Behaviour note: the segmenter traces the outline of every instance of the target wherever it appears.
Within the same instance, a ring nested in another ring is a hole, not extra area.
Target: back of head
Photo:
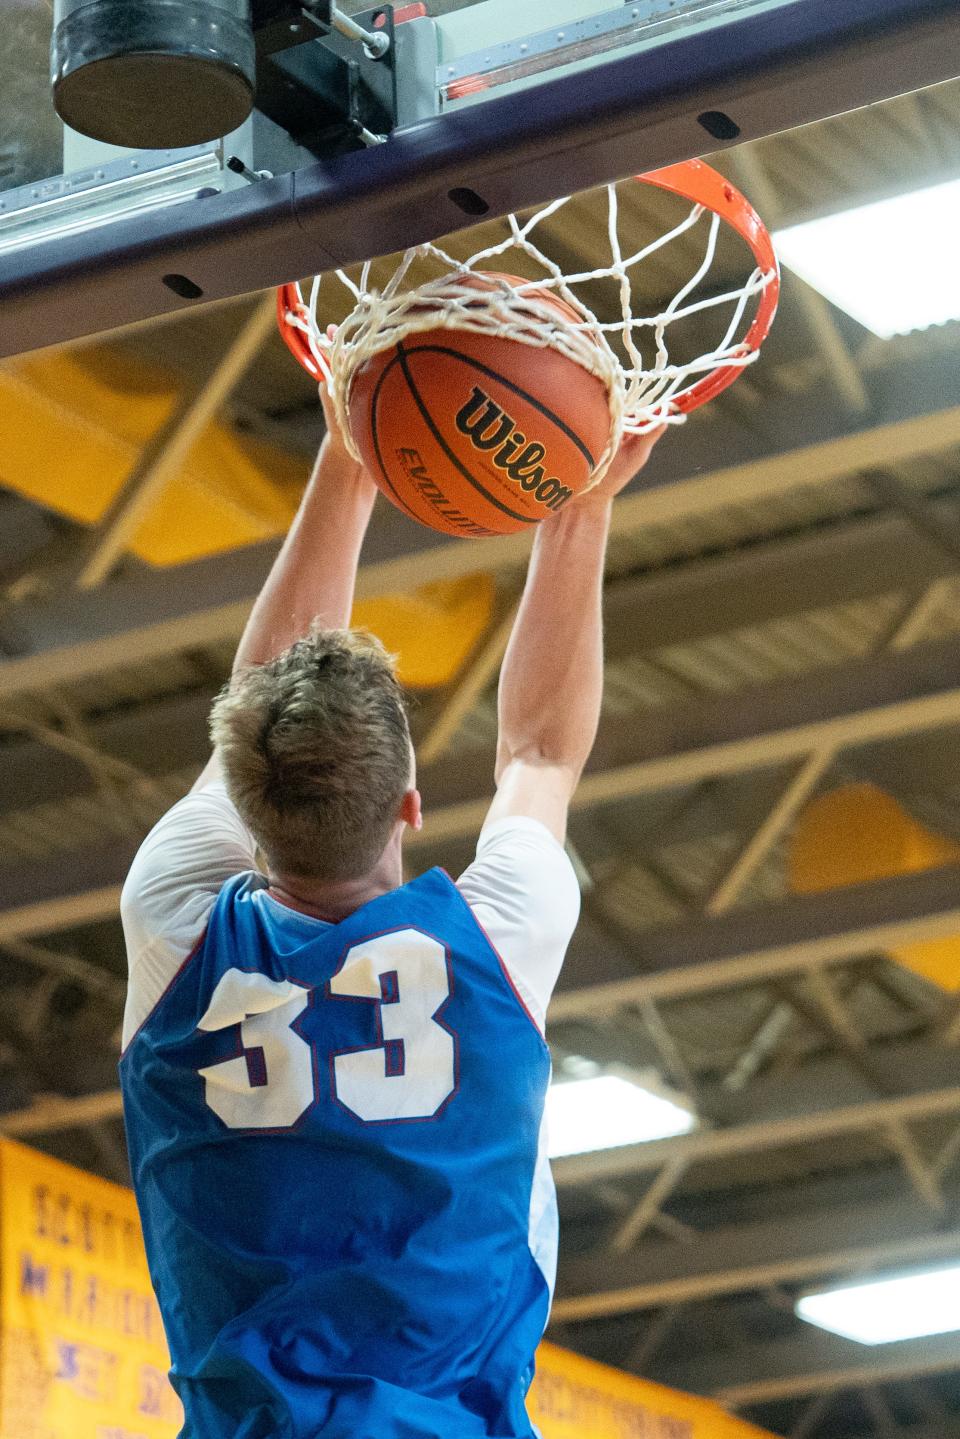
[[[362,877],[373,868],[388,842],[403,796],[411,784],[411,750],[404,699],[390,659],[378,640],[362,632],[317,630],[269,662],[239,671],[214,702],[210,734],[219,754],[228,792],[272,868],[277,874],[335,881]]]

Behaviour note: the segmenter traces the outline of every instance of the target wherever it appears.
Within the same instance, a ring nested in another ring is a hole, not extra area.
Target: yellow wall
[[[127,358],[121,371],[117,358],[92,350],[40,354],[0,366],[0,484],[81,524],[93,525],[103,517],[147,443],[172,414],[178,389],[172,377]],[[131,538],[131,552],[152,566],[173,566],[281,536],[293,518],[308,472],[308,462],[216,422],[205,429],[180,472],[167,483]],[[428,556],[424,563],[424,585],[410,593],[367,600],[357,604],[352,623],[372,630],[398,658],[401,682],[413,688],[438,689],[453,682],[491,621],[495,596],[492,577],[482,574],[430,584]]]
[[[97,361],[97,356],[66,351],[11,361],[0,368],[0,483],[80,523],[93,524],[103,516],[150,439],[173,412],[178,390],[170,378],[129,361],[122,376]],[[282,535],[293,516],[306,476],[305,463],[257,439],[241,437],[225,425],[212,424],[194,447],[181,474],[169,482],[132,538],[131,549],[140,558],[156,566],[177,564]]]
[[[870,783],[846,784],[824,794],[807,806],[797,823],[788,852],[788,870],[791,889],[797,893],[821,893],[831,889],[921,872],[938,866],[960,863],[960,845],[923,827],[891,796]],[[890,954],[896,961],[949,991],[960,991],[960,936],[902,946]]]

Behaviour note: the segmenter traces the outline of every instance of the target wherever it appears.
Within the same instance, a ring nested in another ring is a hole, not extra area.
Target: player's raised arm
[[[272,659],[309,632],[314,622],[323,628],[338,629],[349,625],[360,553],[377,490],[364,468],[348,454],[324,389],[320,390],[327,422],[327,432],[295,518],[246,624],[234,661],[234,670]],[[215,755],[194,786],[203,787],[219,774]]]
[[[525,589],[501,672],[499,692],[499,732],[496,771],[497,794],[488,816],[488,822],[510,816],[527,816],[541,821],[562,843],[565,836],[568,806],[595,740],[601,704],[603,675],[602,596],[605,552],[613,497],[644,467],[660,431],[642,437],[628,436],[603,482],[583,498],[568,504],[556,517],[544,522],[537,531]]]
[[[307,633],[315,621],[322,628],[343,628],[349,625],[360,553],[377,490],[361,464],[350,457],[324,391],[320,388],[328,429],[298,512],[251,613],[238,648],[234,668],[267,662]]]

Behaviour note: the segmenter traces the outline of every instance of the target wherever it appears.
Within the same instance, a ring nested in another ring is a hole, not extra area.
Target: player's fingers
[[[641,434],[629,434],[625,436],[621,446],[621,455],[629,460],[638,468],[645,464],[656,444],[669,427],[665,423],[652,430]]]
[[[319,396],[325,419],[327,431],[335,434],[339,434],[339,425],[337,420],[335,407],[326,379],[320,381],[319,390]]]

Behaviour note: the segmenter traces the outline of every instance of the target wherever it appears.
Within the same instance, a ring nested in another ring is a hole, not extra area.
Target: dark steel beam
[[[717,772],[743,772],[755,747],[760,765],[799,754],[788,733],[841,720],[856,728],[861,713],[867,739],[887,737],[883,725],[873,736],[868,712],[909,702],[926,727],[924,701],[950,703],[946,691],[960,689],[960,648],[941,642],[733,695],[721,696],[603,726],[589,769],[591,774],[631,765],[633,793],[646,793],[702,777],[716,751]],[[886,521],[873,521],[866,540],[857,525],[843,526],[844,537],[835,544],[814,538],[788,542],[781,566],[776,545],[761,546],[755,554],[695,564],[668,578],[625,580],[611,585],[606,607],[612,654],[623,655],[699,637],[745,621],[752,606],[764,606],[770,619],[810,602],[828,580],[850,569],[861,585],[888,586],[897,548],[903,546],[908,582],[924,565],[924,546]],[[249,601],[230,597],[266,572],[273,547],[257,547],[221,559],[100,587],[94,594],[32,605],[24,614],[34,654],[0,662],[0,715],[5,681],[14,695],[28,672],[34,683],[60,683],[112,664],[142,662],[182,624],[184,596],[204,594],[207,608],[195,610],[189,621],[192,641],[211,643],[243,625]],[[207,748],[206,724],[210,695],[200,693],[152,702],[90,723],[91,742],[154,776],[201,764]],[[19,808],[90,788],[83,766],[33,742],[7,743],[0,773],[0,809]],[[480,803],[489,792],[492,754],[474,755],[465,774],[462,757],[452,755],[425,771],[423,785],[431,808],[460,803],[472,795]],[[435,816],[424,835],[453,833],[449,816]],[[762,736],[782,732],[770,755]],[[459,826],[464,834],[478,823],[475,814]]]
[[[617,502],[613,533],[622,536],[729,505],[748,503],[804,486],[822,484],[879,464],[905,463],[960,446],[960,407],[950,406],[954,376],[936,366],[887,378],[882,407],[871,427],[855,430],[831,413],[828,395],[799,397],[784,420],[780,452],[757,455],[738,450],[719,422],[691,428],[662,449],[637,488]],[[7,655],[0,661],[0,699],[67,684],[110,668],[237,639],[278,547],[268,542],[196,563],[111,580],[92,593],[37,598],[6,613],[3,635]],[[824,559],[817,561],[815,540],[785,542],[782,577],[778,578],[774,542],[728,560],[682,568],[677,576],[637,581],[640,593],[624,590],[624,609],[608,618],[617,651],[625,653],[638,623],[641,649],[759,621],[765,613],[763,591],[770,590],[770,619],[845,597],[862,597],[952,572],[938,552],[904,527],[851,521],[851,530],[832,542],[829,528],[823,529]],[[522,535],[466,543],[435,534],[382,505],[376,512],[365,548],[357,593],[368,598],[479,570],[509,571],[525,562],[530,537]],[[676,620],[686,610],[707,617],[718,604],[717,628],[700,629],[713,620]],[[650,603],[646,622],[627,607],[640,598]],[[903,569],[889,563],[902,541]],[[726,468],[715,467],[718,452],[728,457]]]
[[[839,750],[960,724],[960,647],[953,641],[919,645],[910,650],[852,662],[808,675],[723,695],[706,696],[686,704],[603,725],[584,778],[573,801],[574,812],[718,778],[800,762],[813,750],[828,745]],[[483,819],[492,765],[490,756],[477,755],[473,762],[476,772],[466,777],[461,757],[446,758],[423,777],[428,822],[412,844],[431,846],[478,831]],[[475,798],[466,798],[467,786],[473,786]]]
[[[639,972],[635,978],[566,991],[556,996],[549,1012],[555,1027],[572,1020],[605,1018],[650,999],[665,999],[765,981],[829,963],[898,948],[914,940],[960,934],[960,866],[947,867],[814,895],[792,897],[756,908],[639,932],[633,950]]]
[[[960,1257],[960,1226],[945,1225],[911,1194],[902,1193],[879,1200],[871,1198],[867,1178],[863,1203],[830,1206],[818,1201],[818,1188],[812,1181],[809,1207],[801,1214],[779,1209],[774,1194],[769,1217],[699,1233],[694,1245],[645,1238],[636,1248],[616,1253],[609,1250],[587,1257],[562,1257],[553,1318],[562,1324],[764,1289],[773,1284],[808,1284],[817,1279]],[[960,1181],[948,1195],[952,1203],[960,1198]]]
[[[609,660],[699,640],[828,607],[921,587],[959,571],[954,563],[900,517],[880,514],[822,526],[800,535],[762,541],[731,552],[610,584],[605,595],[606,654]],[[935,502],[934,512],[960,530],[960,506],[955,500]]]
[[[960,1370],[960,1334],[939,1335],[901,1343],[873,1346],[859,1345],[804,1325],[785,1338],[705,1356],[657,1373],[657,1379],[688,1392],[708,1394],[727,1406],[739,1408],[815,1393],[824,1388],[850,1388]]]
[[[208,691],[197,692],[155,700],[91,721],[85,728],[86,738],[96,749],[152,778],[159,778],[195,767],[199,772],[209,755],[207,723],[212,698]],[[37,740],[8,738],[0,752],[0,813],[70,798],[94,790],[95,784],[88,766],[76,756],[48,746]],[[3,704],[0,700],[0,724],[3,717]]]
[[[156,657],[238,638],[279,546],[277,540],[176,567],[142,572],[110,581],[87,593],[60,593],[48,599],[35,599],[6,613],[4,635],[8,654],[0,663],[0,700],[28,691],[63,685],[124,664],[139,664]],[[420,527],[381,505],[369,532],[359,592],[368,595],[388,592],[423,580],[424,555],[451,546],[447,537]],[[410,569],[412,555],[416,555],[417,581]]]
[[[58,852],[43,860],[4,867],[0,872],[0,940],[55,933],[68,928],[117,918],[122,884],[137,848],[137,841],[124,840],[102,845],[92,843],[81,853]]]
[[[893,1430],[873,1429],[869,1431],[861,1430],[857,1434],[845,1432],[841,1435],[837,1435],[835,1439],[960,1439],[960,1416],[932,1425],[919,1425],[901,1426]],[[810,1439],[832,1439],[825,1428],[812,1431]]]

